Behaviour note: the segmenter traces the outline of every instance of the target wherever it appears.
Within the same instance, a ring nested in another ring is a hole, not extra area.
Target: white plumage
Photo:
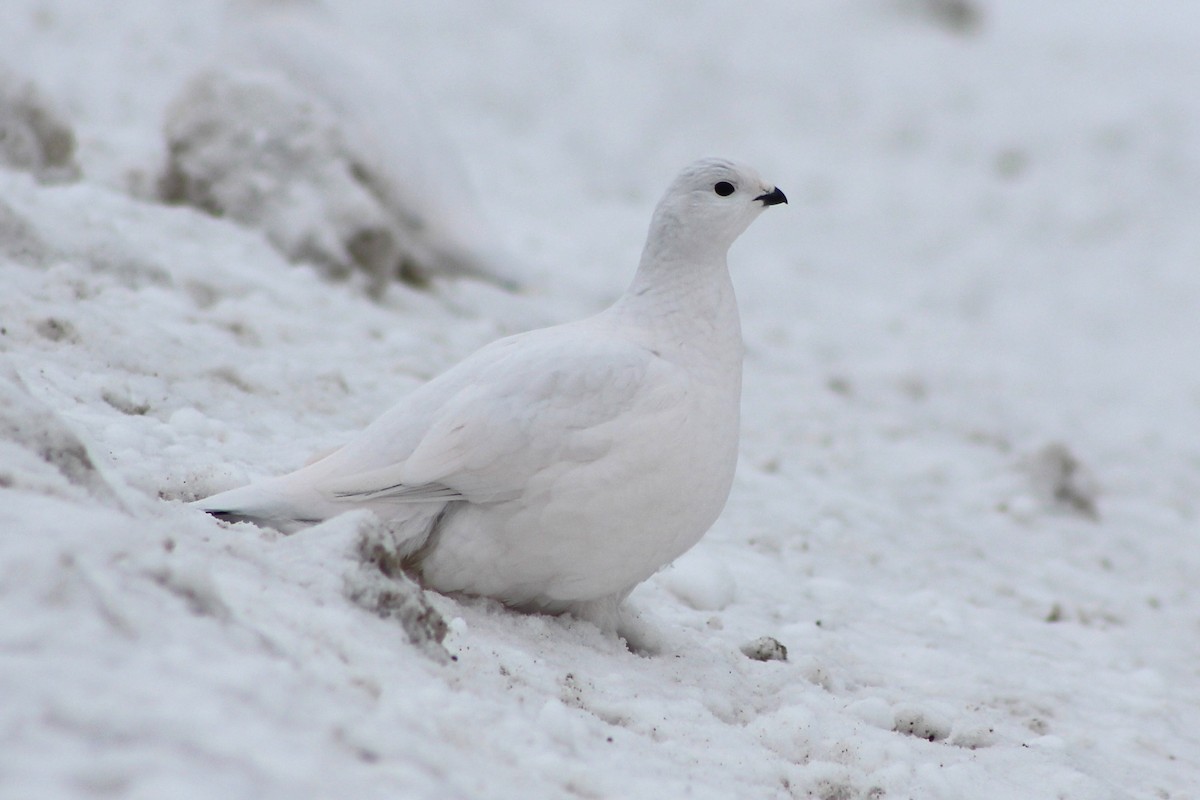
[[[581,321],[524,333],[493,342],[404,398],[344,447],[301,470],[200,500],[198,507],[220,516],[287,525],[319,521],[355,508],[371,508],[387,522],[408,554],[408,566],[429,588],[492,597],[514,607],[576,614],[605,623],[614,621],[616,606],[635,586],[695,544],[716,519],[729,494],[737,458],[743,345],[736,303],[726,263],[727,249],[764,208],[787,199],[748,167],[709,158],[689,166],[673,183],[656,208],[638,271],[629,289],[611,308]]]

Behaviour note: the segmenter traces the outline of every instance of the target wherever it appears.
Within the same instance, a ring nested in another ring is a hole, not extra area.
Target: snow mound
[[[343,278],[358,269],[368,274],[372,293],[379,293],[389,280],[406,269],[404,235],[373,190],[370,168],[353,154],[331,110],[275,75],[212,71],[193,78],[167,112],[166,132],[170,157],[159,187],[162,200],[183,203],[264,231],[272,243],[290,259],[315,262],[331,277]]]
[[[290,260],[312,262],[337,279],[359,270],[369,275],[369,292],[376,297],[393,278],[421,284],[434,276],[471,276],[513,289],[518,284],[516,262],[474,198],[456,152],[436,123],[434,107],[402,83],[392,58],[372,58],[364,42],[342,34],[329,20],[317,19],[314,7],[263,6],[229,31],[215,65],[191,78],[165,112],[167,161],[157,187],[161,200],[184,203],[259,230]]]

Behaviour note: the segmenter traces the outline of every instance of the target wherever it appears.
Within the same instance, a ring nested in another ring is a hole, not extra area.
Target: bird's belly
[[[647,425],[640,435],[613,441],[599,458],[585,461],[564,461],[533,476],[519,498],[491,504],[459,504],[446,516],[420,569],[426,582],[434,589],[495,597],[510,604],[555,610],[628,590],[693,546],[714,522],[724,505],[732,482],[737,450],[737,405],[718,421],[703,413],[675,414]]]

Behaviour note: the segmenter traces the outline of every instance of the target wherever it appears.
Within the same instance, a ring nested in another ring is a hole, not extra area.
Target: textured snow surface
[[[361,798],[1194,798],[1200,783],[1200,65],[1194,4],[903,0],[690,4],[398,3],[363,0],[312,12],[396,69],[373,78],[418,89],[469,172],[480,205],[521,261],[522,293],[471,280],[436,279],[427,290],[325,279],[319,266],[289,263],[261,230],[153,199],[167,160],[166,110],[245,8],[212,0],[5,0],[0,6],[0,48],[17,151],[0,165],[0,798]],[[741,463],[728,509],[700,545],[631,596],[635,651],[591,625],[422,592],[393,571],[369,516],[352,514],[289,537],[211,520],[179,502],[293,468],[343,441],[407,391],[495,337],[600,309],[630,280],[653,203],[680,166],[703,154],[745,159],[788,193],[791,204],[761,218],[731,252],[747,344]]]

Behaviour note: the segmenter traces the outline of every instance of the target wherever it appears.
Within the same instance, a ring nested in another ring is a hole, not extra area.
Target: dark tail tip
[[[246,522],[256,524],[258,520],[254,517],[248,516],[230,511],[207,509],[202,509],[208,514],[222,521],[232,523]]]

